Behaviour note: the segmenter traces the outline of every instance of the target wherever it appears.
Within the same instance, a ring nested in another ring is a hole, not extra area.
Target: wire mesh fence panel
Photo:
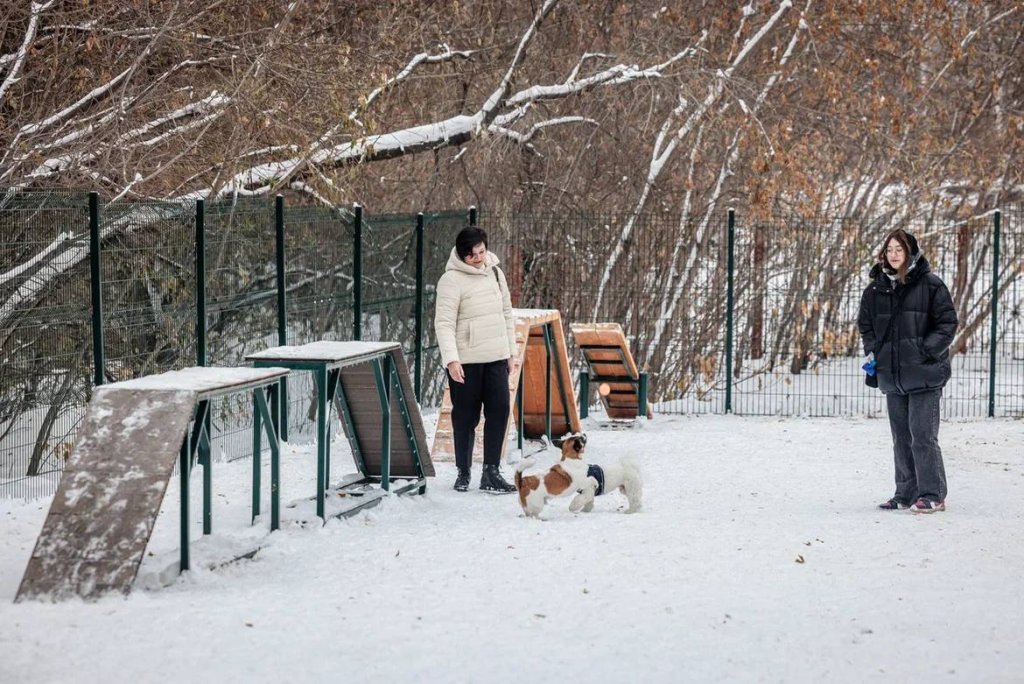
[[[273,203],[267,198],[258,197],[205,203],[205,254],[207,366],[248,366],[245,355],[276,345],[278,339],[276,241]],[[252,448],[253,402],[251,395],[242,393],[216,400],[211,407],[212,425],[212,449],[231,459],[251,456]]]
[[[92,331],[90,314],[89,237],[88,194],[76,191],[10,191],[0,195],[0,315],[0,468],[0,497],[34,498],[51,494],[67,457],[92,388]]]
[[[421,403],[425,406],[440,406],[446,384],[445,370],[442,366],[434,328],[436,284],[445,271],[447,262],[454,247],[456,235],[468,224],[466,212],[438,212],[424,215],[423,269],[424,273],[423,352],[421,376]],[[501,236],[501,227],[490,223],[487,216],[482,216],[477,220],[485,222],[480,225],[488,232],[489,249],[500,248],[493,235]]]
[[[734,411],[741,414],[830,416],[879,414],[885,408],[880,393],[865,386],[857,318],[871,260],[869,256],[871,247],[864,242],[858,226],[847,220],[793,215],[738,225],[736,233],[736,283],[737,301],[734,316],[736,335],[733,384]]]
[[[1003,213],[1000,235],[999,284],[999,298],[996,317],[997,323],[994,388],[994,411],[996,416],[1007,416],[1024,419],[1024,317],[1022,313],[1024,309],[1024,206],[1018,205]]]
[[[505,242],[504,253],[510,288],[519,307],[529,309],[557,309],[564,323],[571,376],[575,383],[582,366],[582,360],[567,325],[574,321],[622,321],[633,303],[632,280],[627,269],[624,287],[618,281],[610,288],[595,318],[594,312],[600,267],[607,260],[607,241],[595,238],[608,224],[608,217],[574,214],[505,212],[491,216],[491,222],[499,227]],[[633,340],[632,331],[625,325],[627,339]]]
[[[364,217],[362,259],[362,338],[366,340],[400,342],[408,358],[415,352],[416,320],[416,214],[395,214]]]
[[[643,279],[634,286],[641,305],[626,316],[636,330],[635,354],[639,365],[649,370],[651,377],[651,400],[659,411],[670,413],[701,413],[724,412],[727,386],[726,347],[728,248],[727,215],[691,220],[682,225],[663,216],[652,216],[639,222],[635,268]]]
[[[101,229],[109,235],[101,250],[101,269],[105,370],[106,382],[124,380],[195,365],[196,323],[195,295],[196,291],[194,205],[190,203],[133,202],[105,204],[101,212]]]
[[[294,345],[320,340],[351,340],[353,335],[353,213],[348,208],[336,209],[319,206],[289,206],[285,213],[287,343]],[[315,437],[316,391],[311,373],[292,373],[288,380],[288,436],[290,441],[311,440]],[[333,435],[338,428],[335,415],[331,429]]]
[[[705,412],[719,410],[725,393],[722,377],[725,288],[724,219],[683,225],[667,215],[653,214],[635,217],[610,215],[513,215],[500,217],[511,237],[510,249],[522,270],[522,307],[558,309],[564,322],[613,322],[621,325],[639,368],[650,373],[649,393],[661,412]],[[568,341],[574,379],[583,365],[571,334]],[[621,247],[613,265],[616,245]],[[620,240],[628,228],[628,239]]]

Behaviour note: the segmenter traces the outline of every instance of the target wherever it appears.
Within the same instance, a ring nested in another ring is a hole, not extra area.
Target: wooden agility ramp
[[[580,351],[586,366],[585,376],[581,376],[581,403],[586,404],[589,400],[587,385],[593,385],[599,389],[598,394],[609,419],[624,420],[635,419],[642,414],[651,419],[651,411],[646,399],[646,378],[640,373],[629,348],[628,342],[619,323],[575,323],[570,326],[575,341]]]
[[[196,417],[197,405],[212,398],[274,384],[288,372],[280,368],[250,369],[190,368],[98,387],[93,394],[59,485],[15,598],[60,600],[74,596],[91,599],[113,592],[128,593],[133,583],[154,526],[170,478],[189,440],[190,424],[203,422]]]
[[[426,478],[436,474],[426,444],[426,435],[401,346],[398,342],[336,341],[325,340],[294,346],[273,347],[247,356],[256,366],[275,366],[312,373],[316,389],[317,457],[317,515],[326,520],[326,491],[343,496],[359,490],[358,498],[349,499],[350,504],[330,512],[332,517],[345,517],[377,503],[391,491],[391,480],[408,480],[392,493],[399,494],[415,490],[423,494],[426,490]],[[347,475],[339,486],[330,485],[331,465],[329,423],[332,404],[336,409],[359,473]],[[380,485],[369,492],[364,488],[372,484]]]
[[[513,420],[519,425],[521,412],[522,436],[535,438],[545,435],[556,438],[566,433],[580,430],[580,419],[574,399],[565,337],[559,310],[513,309],[519,370],[509,376],[509,390],[512,409],[506,429],[506,436]],[[449,392],[446,386],[431,453],[436,460],[455,461],[451,416],[452,405]],[[477,430],[474,460],[481,463],[483,454],[482,438],[484,422],[482,418]],[[502,461],[507,450],[508,440],[503,441]],[[548,409],[550,405],[550,428],[548,424]]]

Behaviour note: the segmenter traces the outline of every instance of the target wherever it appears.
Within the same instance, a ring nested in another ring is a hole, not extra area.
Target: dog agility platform
[[[313,373],[317,391],[317,430],[318,464],[316,500],[318,517],[325,518],[325,500],[327,489],[340,496],[351,496],[348,504],[332,516],[345,517],[377,504],[391,490],[394,479],[409,481],[393,493],[426,492],[426,477],[434,477],[434,469],[427,446],[424,427],[401,346],[397,342],[319,341],[301,345],[275,347],[246,356],[255,365],[287,368],[294,371],[309,371]],[[332,404],[334,406],[348,440],[359,475],[346,477],[336,486],[330,487],[330,438],[328,428]]]
[[[189,473],[196,460],[204,465],[204,534],[210,534],[211,464],[209,442],[209,412],[211,399],[248,391],[253,392],[256,415],[263,417],[274,460],[278,457],[277,422],[266,399],[276,404],[278,381],[289,372],[283,368],[222,368],[193,367],[97,387],[89,404],[64,473],[24,575],[15,600],[34,599],[58,600],[75,596],[91,599],[109,593],[127,593],[134,582],[176,462],[181,479],[181,570],[189,567]],[[275,498],[272,528],[277,524]]]
[[[515,420],[518,427],[518,447],[522,447],[522,438],[550,437],[580,431],[580,418],[572,395],[573,389],[564,333],[559,310],[513,309],[519,370],[509,376],[509,391],[512,408],[509,420]],[[433,456],[441,460],[455,461],[451,416],[452,405],[449,392],[446,386],[432,449]],[[475,461],[482,461],[483,418],[476,432]],[[506,439],[503,443],[502,460],[509,444]]]
[[[589,402],[589,386],[597,386],[599,396],[609,418],[620,420],[635,419],[641,415],[651,418],[651,412],[647,402],[647,375],[639,372],[622,329],[618,323],[596,323],[582,324],[574,323],[570,327],[586,366],[579,376],[579,403],[581,417],[587,417]]]

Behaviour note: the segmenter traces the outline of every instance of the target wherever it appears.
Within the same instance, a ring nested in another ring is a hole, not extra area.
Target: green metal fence
[[[90,273],[88,260],[75,261],[75,255],[89,254],[89,194],[70,191],[52,191],[39,193],[9,192],[0,196],[0,292],[0,412],[0,482],[11,482],[0,489],[21,494],[45,493],[54,487],[61,471],[92,386],[92,335],[90,313]]]
[[[828,416],[885,415],[882,394],[864,386],[860,340],[855,323],[868,272],[885,234],[898,225],[915,233],[930,264],[951,289],[962,321],[953,355],[953,378],[944,392],[944,417],[1024,416],[1024,283],[1024,207],[1018,205],[969,220],[894,221],[890,215],[877,222],[796,215],[756,220],[726,212],[682,222],[667,213],[638,216],[508,214],[490,217],[512,240],[507,249],[522,269],[523,307],[559,308],[566,320],[620,322],[639,365],[651,374],[651,398],[658,412]],[[602,280],[626,225],[632,228],[603,286]],[[997,296],[993,296],[993,282],[998,278]]]
[[[881,415],[881,395],[863,385],[856,313],[874,254],[893,220],[869,224],[844,218],[790,216],[755,221],[727,211],[683,221],[662,213],[637,217],[461,211],[419,214],[375,214],[356,207],[290,206],[281,198],[240,198],[236,200],[103,203],[86,192],[18,190],[0,197],[0,474],[0,496],[40,497],[53,491],[94,385],[196,364],[244,365],[245,354],[270,346],[324,339],[398,339],[409,357],[417,395],[424,406],[438,406],[445,386],[433,332],[434,286],[444,270],[457,232],[470,221],[487,229],[519,307],[560,309],[564,321],[610,321],[622,324],[639,365],[649,373],[654,410],[663,413],[735,413],[749,415]],[[943,410],[947,417],[1024,416],[1024,208],[1017,206],[967,221],[904,222],[917,236],[934,269],[951,288],[962,319]],[[211,415],[214,455],[244,458],[251,446],[246,408],[224,400]],[[283,398],[288,412],[283,435],[292,440],[311,439],[315,389],[300,373],[288,378]]]
[[[415,370],[417,393],[426,401],[439,401],[438,381],[421,391],[424,372],[437,375],[423,348],[432,315],[424,256],[452,243],[454,234],[470,220],[468,211],[429,215],[369,215],[357,207],[285,206],[283,198],[242,198],[234,200],[100,203],[95,194],[48,191],[11,191],[0,206],[2,285],[5,319],[0,347],[4,357],[0,378],[0,496],[41,497],[53,491],[94,385],[195,365],[245,365],[244,355],[270,346],[324,339],[400,340]],[[210,416],[213,454],[228,458],[247,457],[251,448],[251,411],[228,398],[215,403]],[[313,382],[299,373],[287,380],[285,399],[288,412],[283,437],[302,440],[312,438]],[[63,261],[75,265],[61,271]]]

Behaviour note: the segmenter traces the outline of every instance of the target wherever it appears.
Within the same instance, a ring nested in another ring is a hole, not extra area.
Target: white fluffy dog
[[[587,479],[590,486],[581,487],[568,508],[573,512],[592,512],[596,496],[618,489],[626,497],[629,504],[626,513],[636,513],[642,508],[642,479],[638,464],[631,458],[627,457],[606,466],[588,465]]]

